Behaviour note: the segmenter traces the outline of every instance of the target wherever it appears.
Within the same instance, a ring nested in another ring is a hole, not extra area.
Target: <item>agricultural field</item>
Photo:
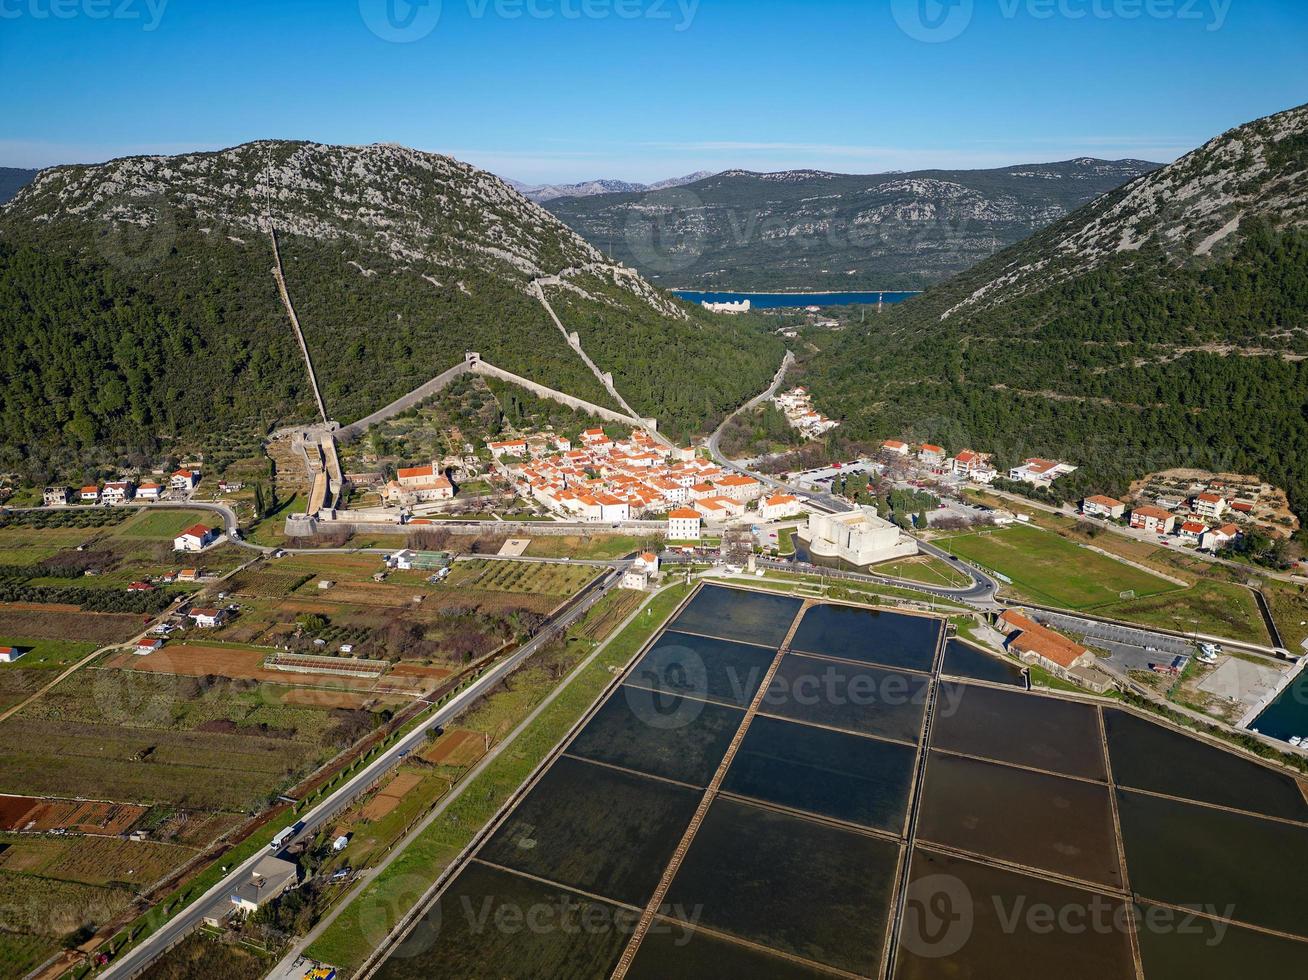
[[[873,573],[934,586],[953,588],[966,588],[971,582],[970,577],[941,560],[929,555],[920,555],[912,558],[902,559],[873,566],[868,570]]]
[[[280,692],[251,681],[233,681],[88,667],[0,724],[0,791],[34,795],[79,796],[90,786],[104,799],[241,812],[256,806],[371,729],[378,720],[371,712],[294,706],[281,703]]]
[[[456,563],[452,573],[446,581],[445,588],[467,588],[477,590],[545,595],[563,598],[573,595],[596,576],[596,569],[588,566],[490,560],[470,560]]]
[[[625,556],[647,549],[660,550],[663,544],[662,537],[642,537],[618,534],[581,534],[577,535],[555,535],[534,537],[525,554],[530,557],[551,558],[571,558],[577,560],[606,560]]]
[[[1036,601],[1071,609],[1085,610],[1121,600],[1121,594],[1130,591],[1138,598],[1176,591],[1179,587],[1163,579],[1103,555],[1078,546],[1054,533],[1023,525],[1014,525],[1003,529],[948,535],[932,541],[943,549],[1008,577],[1020,593]]]
[[[194,856],[196,852],[192,849],[164,843],[125,840],[114,837],[36,837],[28,835],[4,834],[0,836],[0,871],[13,874],[25,874],[92,885],[146,888]]]

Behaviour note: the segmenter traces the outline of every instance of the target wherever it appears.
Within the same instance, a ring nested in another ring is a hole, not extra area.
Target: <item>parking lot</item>
[[[1135,670],[1149,670],[1151,665],[1168,661],[1177,655],[1194,656],[1198,653],[1196,645],[1180,638],[1145,630],[1107,624],[1072,616],[1034,610],[1034,619],[1043,624],[1076,635],[1084,636],[1091,645],[1108,651],[1111,656],[1102,665],[1119,673]]]

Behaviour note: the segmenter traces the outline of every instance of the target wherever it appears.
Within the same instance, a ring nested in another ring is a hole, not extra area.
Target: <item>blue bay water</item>
[[[673,294],[684,300],[695,303],[707,302],[718,303],[750,300],[753,309],[767,309],[800,308],[810,306],[833,306],[862,304],[897,303],[918,296],[919,292],[901,291],[897,292],[885,291],[832,292],[814,293],[761,293],[739,292],[711,292],[688,290],[673,290]]]

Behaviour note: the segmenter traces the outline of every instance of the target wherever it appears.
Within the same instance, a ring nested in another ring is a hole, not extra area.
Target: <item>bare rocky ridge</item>
[[[1308,224],[1308,172],[1301,166],[1285,165],[1296,153],[1302,158],[1308,137],[1308,106],[1303,106],[1231,130],[1169,165],[1137,179],[1080,212],[1015,254],[999,273],[946,312],[947,317],[965,308],[988,306],[1097,268],[1111,257],[1151,248],[1159,250],[1178,266],[1196,259],[1230,252],[1238,238],[1241,225],[1251,219],[1260,219],[1277,229]]]

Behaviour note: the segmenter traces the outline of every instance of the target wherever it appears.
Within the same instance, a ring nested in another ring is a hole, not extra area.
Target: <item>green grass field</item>
[[[170,540],[187,528],[198,523],[213,527],[221,526],[222,521],[216,514],[204,511],[161,509],[159,510],[145,510],[120,526],[115,533],[117,537],[137,539]]]
[[[1008,577],[1018,592],[1034,601],[1071,609],[1087,609],[1121,601],[1121,593],[1132,589],[1138,599],[1179,590],[1173,583],[1072,543],[1050,532],[1019,524],[992,531],[963,533],[934,541],[943,549]]]
[[[98,648],[96,643],[67,640],[37,639],[0,634],[0,646],[11,646],[27,651],[15,664],[0,664],[0,671],[15,668],[30,669],[37,668],[48,669],[65,667],[79,660]]]
[[[1100,615],[1182,632],[1196,632],[1263,644],[1270,640],[1253,596],[1248,589],[1234,584],[1203,580],[1186,590],[1109,604],[1095,608],[1095,612]]]
[[[663,539],[655,537],[642,538],[630,535],[610,535],[579,535],[545,536],[533,538],[526,554],[531,557],[568,557],[580,560],[604,560],[627,555],[645,548],[660,549]]]
[[[902,559],[873,566],[868,570],[873,573],[935,586],[951,588],[966,588],[971,582],[970,576],[935,557],[923,555],[914,558]]]

